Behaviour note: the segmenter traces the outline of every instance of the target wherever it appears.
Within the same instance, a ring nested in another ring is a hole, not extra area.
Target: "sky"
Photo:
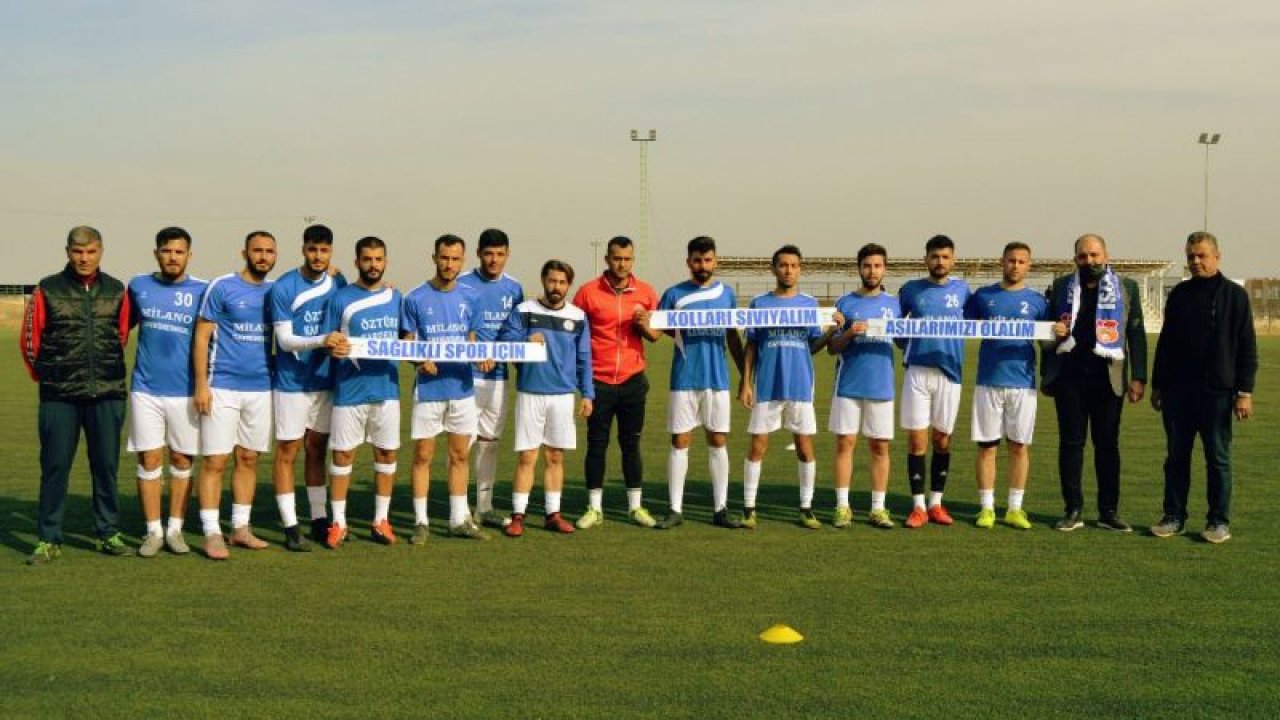
[[[630,129],[659,133],[648,149],[652,220],[649,242],[640,248],[639,273],[661,286],[683,278],[684,243],[698,234],[716,237],[722,255],[767,255],[782,243],[796,243],[808,255],[853,255],[864,242],[880,242],[896,257],[922,257],[925,238],[943,232],[956,240],[959,256],[995,256],[1010,239],[1030,243],[1037,257],[1068,258],[1074,238],[1088,231],[1106,236],[1112,257],[1179,260],[1185,236],[1204,223],[1204,130],[1223,134],[1210,153],[1209,228],[1221,238],[1224,270],[1233,277],[1280,276],[1274,213],[1280,193],[1280,4],[1265,1],[1083,0],[1072,2],[906,0],[674,1],[415,1],[0,2],[0,87],[4,88],[0,174],[0,283],[30,283],[62,266],[67,229],[93,224],[106,238],[105,270],[122,277],[151,270],[155,231],[181,225],[195,237],[192,272],[207,278],[236,269],[245,233],[266,228],[281,241],[280,272],[299,263],[301,231],[311,216],[335,229],[339,263],[349,269],[355,239],[375,234],[389,243],[389,278],[406,287],[430,276],[431,241],[448,232],[473,242],[484,227],[501,227],[513,238],[511,271],[529,287],[547,258],[568,260],[583,278],[599,270],[597,242],[622,233],[641,240],[639,145],[630,141]]]

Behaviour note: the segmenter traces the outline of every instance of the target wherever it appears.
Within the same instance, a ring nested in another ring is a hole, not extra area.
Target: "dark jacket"
[[[1189,312],[1188,303],[1192,298],[1186,280],[1173,287],[1165,306],[1164,323],[1158,339],[1154,363],[1152,383],[1153,389],[1165,391],[1178,388],[1169,387],[1175,374],[1174,367],[1184,360],[1181,350],[1196,344],[1185,340],[1193,334],[1211,333],[1212,349],[1206,380],[1207,389],[1215,391],[1252,393],[1258,367],[1256,336],[1248,293],[1242,286],[1224,277],[1214,292],[1210,314],[1213,319],[1211,328],[1195,327],[1183,321]]]
[[[1145,383],[1147,379],[1147,339],[1140,293],[1136,282],[1126,277],[1121,277],[1123,301],[1127,311],[1126,321],[1122,327],[1122,341],[1125,352],[1123,361],[1108,360],[1110,383],[1115,396],[1123,396],[1127,389],[1131,367],[1133,379]],[[1064,356],[1057,353],[1052,342],[1043,348],[1041,365],[1042,387],[1047,395],[1053,395],[1055,383],[1060,379],[1064,363]],[[1069,311],[1069,300],[1068,291],[1070,275],[1056,278],[1046,295],[1051,320],[1057,321],[1060,310],[1065,306]]]
[[[49,276],[40,281],[27,308],[22,339],[23,352],[33,378],[39,381],[41,400],[79,400],[122,399],[126,397],[126,375],[125,352],[128,328],[128,306],[125,287],[120,281],[102,272],[86,284],[68,265],[61,273]]]

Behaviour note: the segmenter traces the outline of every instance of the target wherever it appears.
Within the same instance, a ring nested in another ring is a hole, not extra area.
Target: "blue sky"
[[[660,284],[679,278],[683,243],[697,233],[715,236],[726,254],[766,254],[783,242],[796,242],[810,255],[852,254],[865,241],[883,242],[897,256],[917,256],[926,237],[940,231],[955,237],[962,255],[994,255],[1009,239],[1030,242],[1040,257],[1064,257],[1077,234],[1100,231],[1117,257],[1178,258],[1182,237],[1201,226],[1204,154],[1195,137],[1206,129],[1224,133],[1212,152],[1211,227],[1223,239],[1224,265],[1231,275],[1280,275],[1270,210],[1280,192],[1276,166],[1280,158],[1279,7],[1265,2],[978,2],[448,2],[21,3],[0,0],[0,81],[7,94],[0,129],[8,139],[0,172],[0,228],[7,243],[23,247],[0,281],[31,281],[59,266],[66,228],[84,222],[104,230],[108,268],[123,276],[150,269],[150,240],[162,225],[181,224],[197,237],[195,272],[208,276],[235,268],[239,241],[253,228],[273,230],[285,247],[281,269],[293,264],[304,216],[314,215],[335,228],[342,244],[371,233],[389,241],[393,277],[407,284],[425,276],[431,239],[448,231],[472,239],[488,225],[506,228],[516,245],[512,268],[529,283],[541,261],[555,254],[589,272],[597,239],[638,232],[637,151],[628,130],[658,128],[651,156],[655,245],[645,253],[645,272]]]

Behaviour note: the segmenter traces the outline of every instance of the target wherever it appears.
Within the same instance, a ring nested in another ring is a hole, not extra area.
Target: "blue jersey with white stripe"
[[[348,337],[358,338],[397,339],[400,319],[401,296],[398,290],[387,288],[371,291],[357,284],[350,284],[333,293],[326,308],[323,325],[323,333],[339,331]],[[391,360],[335,358],[333,362],[333,401],[335,406],[348,406],[378,403],[399,397],[397,362]]]
[[[926,278],[912,280],[903,285],[899,294],[901,318],[946,318],[963,319],[965,305],[971,293],[967,282],[961,279],[949,277],[946,283],[939,285]],[[907,341],[904,359],[905,366],[937,367],[951,382],[961,383],[964,353],[963,339],[912,338]]]
[[[294,336],[309,337],[320,335],[325,307],[331,294],[346,284],[342,276],[332,277],[326,272],[314,281],[308,280],[296,267],[277,280],[268,295],[269,306],[273,323],[290,322]],[[273,386],[277,390],[288,392],[310,392],[328,390],[332,385],[328,352],[324,348],[290,352],[279,347],[277,339]]]
[[[594,399],[594,383],[592,378],[590,336],[588,321],[583,311],[569,302],[559,309],[546,308],[537,298],[520,303],[508,317],[498,336],[500,342],[526,342],[532,334],[541,334],[545,343],[548,357],[545,363],[520,363],[517,369],[517,389],[521,392],[546,395],[581,393],[584,398]]]
[[[746,331],[747,340],[754,343],[756,350],[754,386],[757,401],[792,401],[813,402],[814,369],[810,347],[811,341],[821,336],[822,330],[816,326],[798,327],[751,328]],[[771,292],[753,297],[748,308],[818,308],[818,302],[813,296],[802,293],[789,297],[781,297]]]
[[[458,283],[474,289],[477,294],[475,306],[482,321],[481,327],[477,332],[477,340],[486,341],[494,341],[513,308],[525,301],[520,282],[505,273],[493,280],[486,279],[477,268],[458,277]],[[506,379],[509,374],[509,363],[495,363],[494,368],[486,373],[472,366],[474,377],[492,380]]]
[[[670,389],[674,391],[703,390],[727,390],[729,386],[729,373],[725,354],[726,328],[675,329],[672,333],[675,345],[670,378]],[[733,309],[737,307],[736,297],[732,289],[718,281],[704,287],[688,280],[665,290],[658,304],[658,310],[688,309],[693,310],[720,309]]]
[[[1035,344],[1034,340],[998,339],[983,339],[979,348],[977,384],[990,387],[1034,389],[1036,385],[1036,367]],[[977,289],[966,306],[966,317],[977,320],[1002,319],[1044,321],[1049,313],[1046,298],[1040,293],[1025,287],[1018,290],[1007,290],[997,283]]]
[[[191,348],[197,310],[208,285],[207,281],[188,276],[177,282],[168,282],[158,274],[137,275],[130,281],[128,289],[133,315],[138,327],[135,362],[132,373],[131,390],[161,397],[188,397],[194,394],[194,381],[191,364]]]
[[[209,352],[210,387],[221,389],[250,392],[270,391],[271,387],[271,347],[273,338],[266,298],[272,284],[270,280],[257,284],[245,281],[237,272],[218,277],[209,284],[200,307],[199,317],[215,324]]]
[[[885,401],[894,399],[894,346],[891,338],[855,335],[837,357],[835,392],[838,397],[879,401]],[[865,296],[851,291],[837,300],[835,307],[846,320],[840,331],[846,331],[856,322],[878,319],[896,319],[899,315],[899,300],[886,292]]]
[[[483,321],[475,306],[477,295],[473,288],[457,283],[450,291],[441,291],[426,281],[408,293],[402,304],[400,326],[401,332],[411,334],[418,341],[467,341],[472,333],[478,334]],[[437,374],[416,373],[416,396],[418,401],[445,401],[474,396],[472,367],[470,363],[435,363]]]

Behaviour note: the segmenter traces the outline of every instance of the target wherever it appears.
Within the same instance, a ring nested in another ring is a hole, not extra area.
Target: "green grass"
[[[1266,339],[1254,421],[1236,426],[1233,540],[1225,545],[1085,530],[1063,535],[1046,526],[1060,513],[1052,400],[1042,402],[1026,505],[1037,525],[1033,531],[975,530],[971,443],[957,442],[949,496],[957,527],[885,532],[867,527],[865,457],[855,458],[855,528],[809,532],[794,526],[795,466],[783,435],[774,436],[761,490],[763,525],[754,534],[710,528],[704,446],[694,443],[685,510],[692,522],[668,534],[628,526],[614,451],[606,500],[609,521],[603,529],[562,538],[534,529],[521,541],[461,542],[436,535],[427,548],[379,547],[367,541],[369,456],[361,456],[351,512],[358,539],[337,553],[236,552],[227,564],[165,555],[150,561],[101,557],[89,550],[88,478],[83,456],[75,468],[67,528],[73,539],[60,562],[38,569],[22,565],[34,538],[38,473],[34,388],[13,355],[0,369],[0,448],[11,470],[0,479],[0,668],[4,691],[0,717],[239,716],[628,717],[899,716],[1274,717],[1280,712],[1280,537],[1272,511],[1280,485],[1275,481],[1279,341]],[[1156,414],[1145,404],[1125,408],[1121,515],[1143,527],[1159,518],[1163,435]],[[665,511],[665,373],[669,346],[653,351],[653,386],[645,444],[649,507]],[[267,538],[280,540],[265,458],[254,516]],[[120,463],[124,528],[140,531],[130,457]],[[819,515],[829,521],[831,438],[819,434]],[[775,622],[787,622],[807,637],[797,646],[766,646],[755,635]],[[890,506],[899,521],[907,508],[900,437],[895,444]],[[584,503],[580,451],[570,455],[566,509],[574,517]],[[732,501],[739,505],[745,434],[731,438]],[[411,524],[405,459],[392,519],[403,532]],[[824,428],[831,361],[820,356],[819,419]],[[442,481],[436,481],[431,512],[439,534],[446,511]],[[1193,528],[1204,511],[1202,468],[1193,485]],[[956,436],[969,437],[966,395]],[[745,428],[745,412],[735,411],[734,428]],[[0,345],[14,345],[12,331],[0,334]],[[510,452],[500,472],[510,478]]]

